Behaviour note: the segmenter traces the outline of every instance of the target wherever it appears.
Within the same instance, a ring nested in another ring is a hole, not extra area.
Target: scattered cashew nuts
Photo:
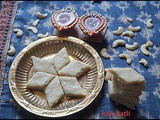
[[[119,58],[126,59],[127,63],[130,64],[131,64],[132,61],[130,56],[127,54],[121,54],[120,53]]]
[[[38,38],[42,38],[50,36],[49,35],[48,31],[47,33],[43,35],[42,33],[41,35],[41,33],[37,35]]]
[[[147,19],[146,26],[151,29],[152,27],[153,29],[153,24],[151,23],[152,21],[152,19],[149,19],[148,21]]]
[[[32,32],[36,34],[38,31],[36,27],[27,27],[27,29],[32,31]]]
[[[42,14],[39,12],[36,13],[37,18],[42,19],[46,18],[48,15],[47,13],[43,14]]]
[[[153,47],[153,43],[151,41],[147,41],[146,43],[149,47]]]
[[[106,48],[103,48],[100,52],[101,56],[105,58],[105,59],[109,59],[110,57],[110,56],[107,52]]]
[[[113,48],[115,48],[119,45],[123,46],[127,43],[125,41],[121,39],[118,39],[114,41],[112,45]]]
[[[142,66],[146,66],[144,67],[148,68],[148,63],[146,59],[143,58],[138,62],[144,65]]]
[[[133,19],[131,18],[126,18],[127,21],[131,23],[133,22]]]
[[[112,75],[108,70],[106,67],[105,72],[106,74],[104,79],[107,80],[105,81],[111,80],[112,76]]]
[[[140,48],[141,52],[146,55],[148,56],[149,54],[149,50],[148,52],[149,46],[147,44],[143,44]]]
[[[23,31],[20,29],[17,28],[13,30],[14,32],[15,34],[16,32],[16,37],[19,38],[23,36]]]
[[[16,51],[16,49],[12,46],[10,46],[10,50],[6,53],[10,56],[14,56],[14,55]]]
[[[138,47],[138,43],[136,42],[134,42],[133,45],[126,44],[125,47],[129,50],[133,51],[137,49]]]
[[[140,31],[141,27],[140,26],[134,27],[133,28],[130,24],[128,28],[128,29],[133,32],[135,32]]]
[[[39,19],[38,19],[34,21],[32,25],[35,27],[37,27],[40,21]]]
[[[132,38],[133,36],[134,38],[134,33],[131,31],[126,31],[122,33],[122,36],[128,36]]]
[[[124,28],[120,26],[119,28],[118,26],[118,30],[113,31],[113,34],[116,35],[121,35],[123,33],[124,29]]]

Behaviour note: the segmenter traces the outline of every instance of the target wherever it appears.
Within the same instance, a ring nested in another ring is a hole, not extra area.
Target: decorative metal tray
[[[52,37],[43,38],[36,41],[30,44],[21,51],[14,60],[11,66],[9,74],[9,86],[12,94],[16,101],[25,109],[33,113],[41,116],[50,117],[60,117],[70,115],[79,111],[83,109],[89,105],[96,97],[99,93],[102,87],[104,80],[104,68],[101,59],[96,51],[88,44],[81,40],[77,38],[71,37],[62,38],[55,36],[50,36]],[[62,103],[61,103],[57,106],[53,108],[49,108],[47,103],[45,97],[44,93],[40,91],[32,91],[28,90],[25,86],[28,81],[32,76],[34,73],[32,61],[30,57],[32,56],[43,57],[47,57],[51,55],[55,55],[61,48],[66,47],[71,60],[76,59],[88,64],[91,66],[91,70],[85,75],[82,77],[78,79],[82,87],[87,94],[87,97],[82,99],[64,99]]]

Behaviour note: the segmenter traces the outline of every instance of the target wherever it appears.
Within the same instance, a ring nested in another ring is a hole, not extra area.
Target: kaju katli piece
[[[65,31],[70,29],[76,25],[78,21],[78,15],[75,11],[70,8],[65,8],[67,9],[57,10],[52,16],[51,21],[53,25],[57,30],[61,31]]]
[[[93,36],[98,34],[102,32],[107,26],[107,21],[105,17],[100,14],[96,12],[92,12],[94,11],[90,12],[84,15],[79,18],[79,26],[83,32],[84,33],[90,36]]]
[[[39,90],[44,90],[44,89],[49,83],[53,78],[54,80],[55,75],[49,74],[50,73],[41,72],[37,72],[31,77],[33,78],[29,79],[28,84],[27,82],[26,88],[30,89]]]

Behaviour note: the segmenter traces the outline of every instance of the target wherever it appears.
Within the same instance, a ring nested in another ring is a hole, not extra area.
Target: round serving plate
[[[9,74],[9,86],[12,94],[16,101],[25,109],[37,115],[48,117],[61,117],[73,114],[83,109],[89,105],[96,97],[99,93],[103,85],[104,79],[104,68],[101,59],[95,49],[85,42],[77,38],[73,37],[67,37],[63,38],[55,36],[50,36],[52,37],[48,37],[40,39],[30,44],[21,51],[14,60],[11,66]],[[26,85],[28,81],[32,76],[34,73],[33,65],[32,63],[31,56],[34,56],[42,58],[43,57],[47,57],[53,55],[55,55],[58,51],[62,49],[64,47],[66,47],[71,60],[75,59],[81,61],[90,65],[91,66],[91,70],[80,78],[78,78],[79,81],[81,86],[86,93],[87,95],[85,98],[81,99],[64,99],[60,104],[53,108],[48,107],[48,105],[44,95],[43,91],[33,91],[26,89]]]

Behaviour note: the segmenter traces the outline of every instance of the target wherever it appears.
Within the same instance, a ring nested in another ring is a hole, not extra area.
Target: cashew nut
[[[141,52],[146,55],[149,55],[149,50],[148,52],[149,46],[147,44],[143,44],[140,48]]]
[[[148,21],[147,19],[146,26],[151,29],[152,27],[153,29],[153,24],[151,23],[152,21],[152,19],[149,19]]]
[[[91,3],[92,5],[94,2],[94,0],[90,1]]]
[[[13,30],[14,32],[15,34],[16,32],[16,37],[19,38],[23,36],[23,31],[20,29],[17,28]]]
[[[128,29],[133,32],[135,32],[140,31],[141,27],[140,26],[134,27],[133,28],[130,24],[128,28]]]
[[[127,43],[125,41],[121,39],[118,39],[114,41],[112,45],[113,48],[115,48],[119,45],[125,46],[124,45]]]
[[[131,64],[132,61],[130,56],[127,54],[121,54],[120,53],[119,58],[126,59],[127,63],[130,64]]]
[[[151,41],[147,41],[146,43],[149,47],[153,47],[153,43]]]
[[[119,28],[118,26],[118,30],[113,31],[113,34],[116,35],[121,35],[123,33],[124,29],[124,28],[120,26]]]
[[[105,58],[105,59],[109,59],[110,57],[110,56],[107,52],[106,48],[103,48],[100,52],[101,56]]]
[[[46,18],[48,15],[47,13],[43,14],[42,14],[39,12],[36,13],[37,18],[42,19]]]
[[[134,33],[131,31],[126,31],[122,33],[122,36],[128,36],[132,38],[133,36],[134,38]]]
[[[37,27],[40,21],[39,19],[38,19],[34,21],[32,25],[35,27]]]
[[[10,50],[6,53],[10,56],[14,56],[14,55],[16,51],[17,50],[13,47],[15,46],[10,46]]]
[[[133,45],[126,44],[125,47],[129,50],[133,51],[137,49],[138,47],[138,43],[136,42],[134,42]]]
[[[112,75],[108,70],[106,67],[105,72],[106,74],[104,79],[107,81],[112,79]]]
[[[146,59],[142,58],[139,62],[140,63],[147,68],[148,68],[148,63]]]
[[[143,44],[140,49],[143,54],[148,55],[149,55],[149,47],[152,47],[153,45],[153,44],[151,41],[147,41],[146,44]]]
[[[50,36],[49,35],[48,31],[47,33],[43,35],[42,33],[41,35],[41,33],[37,35],[38,38],[42,38]]]
[[[32,31],[32,32],[36,34],[38,31],[36,27],[28,27],[27,29]]]
[[[133,19],[131,18],[126,18],[127,21],[131,23],[133,22]]]

